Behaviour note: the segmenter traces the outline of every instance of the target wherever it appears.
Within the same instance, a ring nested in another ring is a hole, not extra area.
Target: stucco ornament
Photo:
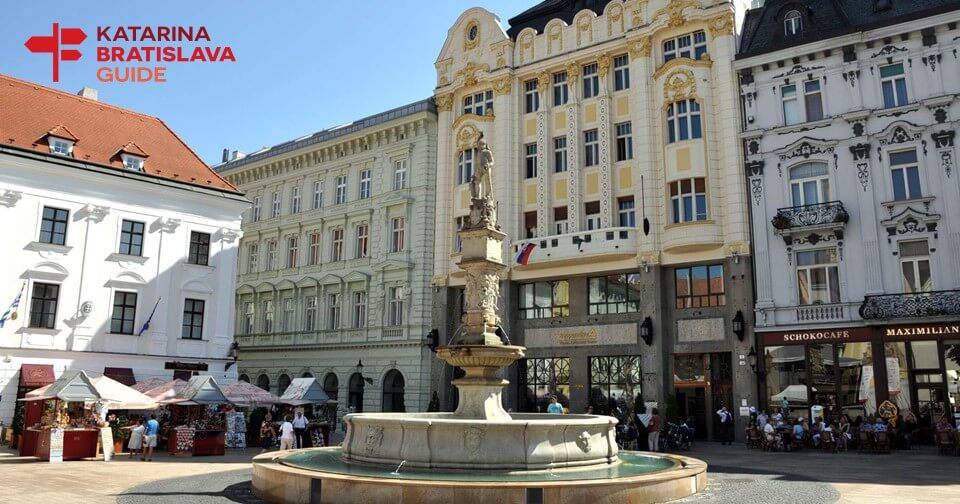
[[[464,446],[469,456],[473,458],[478,458],[482,455],[482,450],[485,433],[483,429],[479,427],[474,426],[468,428],[464,433]]]
[[[651,49],[652,45],[651,41],[651,37],[647,36],[629,42],[628,49],[632,58],[647,57],[651,56]]]
[[[587,431],[583,431],[579,436],[576,441],[577,446],[585,453],[589,452],[591,447],[591,436]]]
[[[696,93],[696,83],[694,74],[689,69],[678,69],[667,78],[664,85],[664,97],[667,103],[671,103],[676,101],[695,97]]]
[[[494,81],[493,86],[494,91],[498,95],[506,95],[510,93],[512,89],[512,84],[513,80],[511,76],[508,75],[500,78]]]
[[[700,6],[700,0],[671,0],[666,7],[661,8],[654,14],[653,18],[657,21],[664,17],[669,27],[680,27],[686,23],[686,17],[683,12],[686,9]]]
[[[464,85],[469,86],[475,85],[479,82],[478,73],[483,72],[488,73],[490,70],[488,64],[477,64],[473,62],[468,62],[462,69],[457,72],[457,77],[463,80]]]
[[[453,95],[450,93],[447,94],[439,95],[435,97],[436,104],[438,111],[451,111],[453,102]]]
[[[732,14],[722,14],[708,20],[708,27],[712,36],[715,37],[726,35],[733,35],[733,24],[734,20]]]

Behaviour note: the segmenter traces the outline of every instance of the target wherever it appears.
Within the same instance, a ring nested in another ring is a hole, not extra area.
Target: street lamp
[[[751,345],[750,351],[747,356],[747,361],[751,368],[758,377],[762,380],[765,374],[761,368],[758,361],[759,357],[754,347]]]
[[[744,338],[745,328],[745,323],[743,314],[741,310],[738,310],[735,315],[732,321],[732,328],[733,332],[738,336],[738,340],[742,342]]]

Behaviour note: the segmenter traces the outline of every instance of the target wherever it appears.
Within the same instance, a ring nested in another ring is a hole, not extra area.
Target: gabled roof
[[[116,154],[124,153],[146,158],[150,156],[138,145],[134,142],[129,142],[122,146],[117,150]]]
[[[281,403],[292,405],[315,404],[324,404],[330,399],[315,378],[311,377],[293,379],[280,399]]]
[[[161,119],[4,75],[0,74],[0,144],[49,154],[49,148],[44,137],[52,135],[76,141],[72,157],[78,161],[124,170],[123,162],[118,155],[118,146],[135,145],[141,152],[150,152],[150,161],[146,164],[144,174],[174,180],[180,183],[235,193],[241,192],[208,167]]]
[[[605,7],[611,0],[545,0],[508,20],[511,27],[507,30],[508,37],[515,40],[520,31],[531,26],[540,34],[548,22],[553,19],[560,19],[570,25],[577,13],[585,9],[591,9],[598,15],[602,14]]]

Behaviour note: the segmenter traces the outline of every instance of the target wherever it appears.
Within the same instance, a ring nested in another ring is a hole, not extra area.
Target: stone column
[[[580,183],[581,171],[579,161],[579,140],[581,136],[579,125],[579,87],[580,67],[577,63],[570,63],[567,68],[567,82],[570,101],[568,103],[566,112],[567,128],[567,149],[568,169],[567,173],[568,181],[568,232],[576,232],[580,230]]]

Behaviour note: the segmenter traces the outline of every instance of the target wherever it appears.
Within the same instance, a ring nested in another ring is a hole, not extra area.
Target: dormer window
[[[72,156],[72,153],[74,142],[69,140],[52,136],[48,136],[49,142],[50,152],[56,154],[64,156]]]
[[[803,28],[803,21],[801,12],[794,10],[788,12],[784,18],[784,25],[785,35],[788,37],[792,37],[801,35]]]
[[[142,172],[144,165],[144,158],[137,156],[123,153],[121,155],[125,169],[133,171]]]
[[[120,159],[125,169],[138,172],[143,172],[145,160],[148,156],[148,154],[134,142],[129,142],[121,147],[116,154]]]

